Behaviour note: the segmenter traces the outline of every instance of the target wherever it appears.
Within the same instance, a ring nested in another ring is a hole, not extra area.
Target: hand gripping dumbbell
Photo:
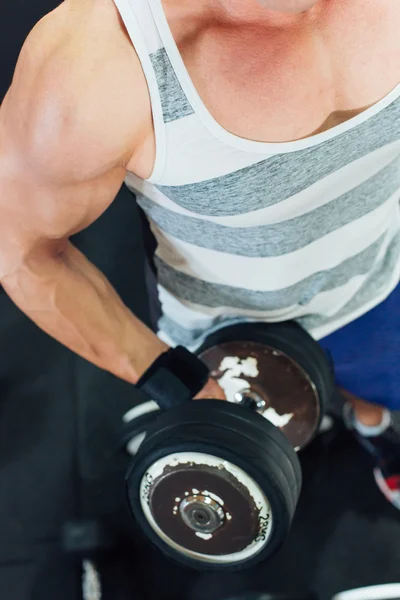
[[[326,405],[334,390],[333,367],[319,345],[298,325],[291,323],[276,324],[247,323],[226,327],[211,335],[194,356],[182,348],[170,351],[157,360],[138,383],[144,400],[125,416],[124,444],[134,457],[127,478],[127,496],[133,516],[149,540],[167,556],[192,568],[228,570],[246,568],[264,560],[279,548],[288,534],[300,493],[301,473],[297,452],[309,444],[318,430]],[[202,388],[210,374],[224,390],[228,401],[212,400],[191,401]]]

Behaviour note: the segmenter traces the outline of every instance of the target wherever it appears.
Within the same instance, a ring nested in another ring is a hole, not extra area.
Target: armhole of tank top
[[[155,136],[156,148],[156,156],[153,170],[149,178],[145,179],[150,183],[156,184],[160,181],[164,172],[166,159],[166,130],[164,121],[160,94],[155,72],[151,61],[150,54],[146,45],[145,37],[130,0],[114,0],[116,6],[124,23],[130,38],[140,61],[148,87],[150,97]]]

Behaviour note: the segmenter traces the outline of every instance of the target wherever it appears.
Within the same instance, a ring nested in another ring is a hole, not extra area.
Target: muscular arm
[[[71,244],[68,237],[91,224],[112,202],[124,179],[127,164],[140,147],[149,117],[148,99],[139,64],[132,49],[112,24],[113,13],[93,13],[90,3],[85,1],[83,18],[74,2],[65,3],[36,27],[28,39],[22,52],[12,85],[0,109],[0,281],[6,292],[19,308],[41,328],[82,357],[132,383],[165,348],[152,332],[129,311],[105,277]]]

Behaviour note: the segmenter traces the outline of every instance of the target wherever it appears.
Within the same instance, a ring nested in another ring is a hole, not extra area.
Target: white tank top
[[[114,0],[141,62],[150,93],[156,138],[156,160],[152,175],[145,181],[130,173],[126,181],[149,220],[158,244],[155,258],[163,316],[160,322],[161,337],[170,343],[195,347],[210,330],[237,319],[259,320],[273,322],[295,319],[319,339],[357,318],[385,299],[398,284],[400,273],[400,85],[374,106],[337,127],[298,141],[282,143],[264,143],[241,138],[232,134],[219,125],[204,105],[191,80],[172,35],[160,0]]]

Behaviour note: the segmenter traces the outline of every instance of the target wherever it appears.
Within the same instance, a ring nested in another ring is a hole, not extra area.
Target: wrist
[[[133,368],[135,381],[133,382],[136,386],[139,380],[150,367],[156,360],[170,349],[168,345],[160,341],[155,343],[150,344],[146,347],[142,348],[142,352],[136,355],[131,361],[132,366]]]
[[[136,386],[142,376],[159,357],[170,349],[168,345],[162,341],[149,329],[141,322],[135,319],[132,327],[126,327],[124,334],[124,340],[121,345],[125,348],[123,355],[119,354],[119,364],[116,366],[121,378]]]
[[[202,360],[182,346],[178,346],[175,348],[170,348],[168,352],[162,353],[151,365],[137,383],[137,387],[158,403],[160,407],[165,410],[174,406],[179,405],[191,399],[200,392],[207,382],[209,375],[209,370]]]

